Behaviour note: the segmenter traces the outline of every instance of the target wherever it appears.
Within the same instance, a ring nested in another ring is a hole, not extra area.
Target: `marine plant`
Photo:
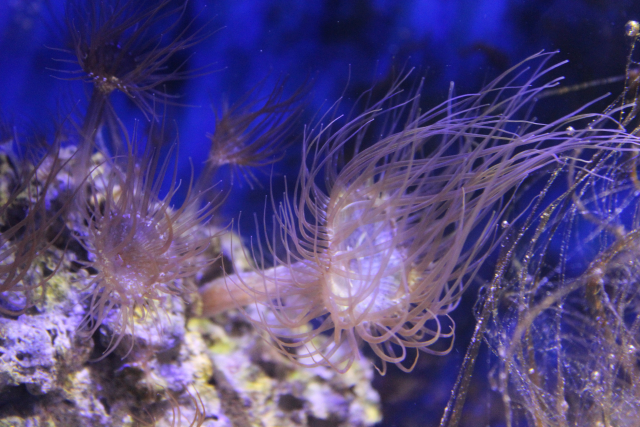
[[[602,117],[608,117],[608,127],[629,134],[626,138],[611,140],[617,144],[612,150],[588,149],[576,151],[566,164],[557,166],[526,219],[503,247],[493,281],[487,285],[478,310],[477,338],[473,340],[451,401],[441,425],[456,426],[461,422],[462,407],[469,384],[469,378],[481,344],[486,343],[494,355],[489,381],[501,397],[506,426],[635,425],[640,414],[638,338],[639,319],[638,288],[638,198],[640,186],[637,176],[638,161],[636,144],[637,132],[637,61],[634,56],[640,25],[631,20],[624,29],[631,42],[623,92],[606,108]],[[588,126],[592,128],[605,124],[593,119]]]

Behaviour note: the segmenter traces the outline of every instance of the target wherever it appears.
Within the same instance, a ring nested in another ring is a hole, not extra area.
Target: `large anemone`
[[[222,278],[201,290],[205,303],[205,314],[216,314],[234,302],[239,306],[253,305],[256,309],[243,309],[257,327],[267,332],[276,348],[289,359],[307,366],[329,365],[344,372],[359,355],[359,343],[365,341],[382,360],[382,373],[389,361],[408,371],[414,368],[420,351],[443,355],[451,349],[455,326],[448,315],[457,305],[460,297],[509,225],[499,226],[513,191],[531,174],[553,164],[563,164],[576,149],[612,146],[634,138],[619,129],[609,116],[572,114],[548,125],[539,124],[527,117],[530,105],[540,93],[558,84],[558,79],[540,84],[539,80],[557,66],[545,67],[552,54],[540,53],[507,71],[477,94],[453,97],[438,107],[423,113],[419,109],[420,87],[407,97],[400,96],[400,78],[382,100],[354,119],[341,123],[339,118],[306,130],[303,145],[304,161],[292,200],[275,207],[273,234],[266,237],[267,246],[254,244],[253,256],[260,270]],[[272,255],[275,265],[267,270],[264,258],[265,249]],[[226,285],[230,296],[220,295]]]

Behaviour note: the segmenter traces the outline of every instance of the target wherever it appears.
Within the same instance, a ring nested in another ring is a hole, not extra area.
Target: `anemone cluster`
[[[0,168],[0,312],[5,339],[20,347],[19,328],[39,336],[33,321],[52,307],[65,315],[64,328],[51,319],[51,345],[40,353],[53,353],[59,332],[66,337],[64,365],[55,376],[84,384],[88,395],[101,396],[101,386],[110,389],[108,396],[91,401],[94,424],[110,425],[109,415],[127,417],[128,424],[250,425],[260,422],[260,414],[242,408],[235,375],[246,356],[261,367],[274,386],[250,402],[278,400],[279,417],[281,425],[317,425],[321,413],[331,425],[370,425],[379,419],[369,411],[368,362],[362,358],[363,343],[376,355],[378,373],[386,374],[388,363],[412,372],[421,353],[447,355],[457,332],[450,314],[484,267],[495,273],[478,303],[476,332],[441,424],[458,425],[479,346],[485,344],[495,353],[491,384],[501,394],[507,425],[632,425],[639,417],[638,364],[638,197],[640,190],[636,157],[640,142],[635,128],[637,91],[632,48],[624,93],[602,113],[589,113],[587,107],[545,124],[530,114],[537,99],[553,92],[562,79],[550,79],[552,53],[541,52],[512,67],[475,94],[450,96],[438,106],[422,111],[423,80],[413,80],[412,71],[401,73],[379,100],[366,91],[351,116],[340,115],[340,100],[294,136],[307,86],[287,97],[282,83],[262,100],[253,91],[234,106],[224,106],[210,135],[210,153],[199,176],[181,184],[172,161],[180,143],[172,134],[167,108],[180,104],[166,84],[212,71],[207,67],[191,71],[182,61],[170,68],[173,56],[211,36],[210,30],[182,20],[187,3],[88,2],[68,1],[65,17],[69,46],[53,49],[61,63],[73,65],[62,77],[84,81],[92,87],[85,110],[70,113],[52,138],[22,138],[5,125]],[[290,198],[266,205],[261,221],[256,214],[256,236],[248,241],[246,231],[212,224],[218,207],[230,193],[212,180],[220,167],[231,166],[227,181],[261,184],[255,171],[282,159],[285,148],[300,149],[303,160]],[[28,393],[45,396],[57,387],[37,363],[26,366],[23,351],[7,356],[28,374],[4,373],[4,385],[25,386]],[[132,134],[110,99],[117,90],[132,100],[149,122],[146,132],[139,123]],[[318,374],[292,386],[293,373],[300,366]],[[221,357],[221,343],[234,348],[234,360]],[[635,44],[639,26],[631,21],[626,32]],[[340,416],[326,411],[332,399],[340,402]],[[179,207],[173,199],[182,185],[188,189]],[[229,336],[243,337],[246,355]],[[117,383],[129,389],[118,398]],[[348,379],[357,370],[360,380]],[[252,342],[259,333],[265,341]]]

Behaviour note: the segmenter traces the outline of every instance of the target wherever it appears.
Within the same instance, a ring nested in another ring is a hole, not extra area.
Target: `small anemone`
[[[92,193],[86,204],[83,215],[86,228],[78,238],[89,253],[90,259],[85,266],[94,268],[97,272],[91,279],[92,292],[87,313],[80,327],[90,335],[96,331],[111,312],[117,313],[117,319],[110,343],[103,357],[113,351],[127,332],[133,332],[136,316],[157,316],[167,295],[182,295],[193,290],[185,279],[213,261],[200,256],[208,248],[210,236],[202,234],[197,228],[209,219],[215,206],[209,203],[200,208],[201,197],[189,191],[186,200],[180,208],[173,209],[170,203],[178,188],[174,171],[170,187],[164,197],[160,197],[160,188],[169,164],[169,156],[161,163],[158,145],[148,142],[141,159],[136,156],[138,144],[127,141],[128,152],[106,161],[88,178]]]
[[[176,96],[165,92],[165,86],[172,81],[190,79],[204,70],[186,70],[186,59],[172,70],[170,62],[176,54],[197,44],[210,35],[204,31],[204,27],[192,30],[193,20],[181,28],[180,24],[187,5],[186,1],[177,7],[171,7],[173,0],[162,0],[157,2],[108,0],[98,2],[79,0],[69,0],[66,7],[66,24],[74,51],[58,49],[76,55],[76,60],[57,60],[61,62],[77,63],[82,69],[70,73],[82,75],[70,78],[93,83],[94,91],[92,97],[104,100],[114,91],[120,91],[129,97],[147,116],[156,117],[154,106],[155,102],[175,103]]]
[[[292,200],[273,207],[273,235],[266,235],[266,249],[259,239],[251,252],[260,270],[230,276],[201,288],[205,316],[214,314],[234,303],[240,306],[252,305],[256,309],[242,309],[257,327],[267,332],[277,350],[293,361],[306,366],[331,366],[344,373],[359,356],[359,346],[364,340],[382,361],[381,374],[389,362],[408,372],[414,368],[420,352],[445,355],[451,349],[455,330],[450,314],[490,253],[498,244],[505,228],[499,226],[514,190],[531,174],[559,162],[575,149],[615,146],[629,137],[608,116],[572,114],[548,125],[528,120],[527,114],[537,94],[558,84],[559,78],[539,85],[538,81],[555,66],[544,68],[551,54],[541,53],[510,69],[477,94],[454,97],[426,113],[419,109],[421,83],[409,97],[402,97],[400,87],[407,76],[396,81],[383,100],[370,106],[362,115],[341,124],[339,118],[306,130],[303,142],[304,159]],[[276,266],[266,267],[264,252],[269,252]],[[603,129],[603,122],[612,122],[613,130]],[[220,287],[227,286],[229,296],[221,295]],[[348,147],[355,147],[349,159]]]
[[[231,180],[236,175],[243,178],[252,187],[260,182],[254,171],[262,169],[281,160],[285,156],[285,151],[292,141],[290,134],[291,128],[301,112],[301,101],[306,90],[304,85],[288,98],[283,99],[284,85],[285,81],[279,81],[265,100],[252,100],[252,95],[259,91],[263,85],[259,85],[231,106],[224,104],[220,113],[216,117],[214,133],[206,136],[212,141],[206,169],[201,179],[207,181],[218,168],[226,165],[232,168]]]
[[[67,0],[65,21],[71,47],[67,49],[53,49],[69,55],[75,55],[75,59],[57,59],[58,62],[79,65],[80,69],[58,71],[70,75],[64,80],[79,80],[92,84],[93,88],[82,126],[82,138],[79,153],[74,161],[77,165],[74,175],[83,177],[87,174],[98,131],[106,118],[111,127],[117,127],[118,120],[110,102],[110,95],[115,91],[121,91],[141,110],[147,119],[159,120],[155,104],[182,105],[178,101],[179,96],[168,92],[166,86],[172,82],[185,80],[211,72],[208,66],[193,70],[187,67],[188,57],[173,65],[178,53],[195,45],[211,35],[204,27],[193,29],[196,18],[182,25],[188,2],[183,0],[178,7],[172,6],[173,0],[150,1],[116,0],[89,1],[83,0]]]

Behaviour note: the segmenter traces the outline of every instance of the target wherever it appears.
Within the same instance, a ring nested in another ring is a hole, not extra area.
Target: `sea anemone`
[[[86,1],[80,0],[67,0],[65,21],[70,40],[71,49],[53,49],[71,55],[75,55],[75,60],[57,58],[58,62],[79,65],[79,70],[58,70],[71,75],[67,80],[81,80],[92,84],[93,88],[82,126],[83,142],[75,161],[80,167],[73,175],[84,176],[94,147],[95,137],[107,114],[111,124],[117,127],[118,121],[109,100],[111,94],[115,91],[123,92],[149,119],[159,120],[156,110],[157,103],[179,105],[177,101],[178,96],[168,93],[166,86],[171,82],[185,80],[210,72],[207,67],[196,69],[186,69],[187,57],[175,67],[171,63],[177,53],[195,45],[212,34],[205,31],[206,26],[193,29],[194,20],[180,27],[187,4],[186,0],[176,7],[171,7],[172,0],[163,0],[156,2],[125,0]]]
[[[224,104],[215,121],[215,131],[207,136],[211,142],[210,152],[206,167],[200,179],[206,184],[218,168],[226,165],[232,168],[231,179],[232,183],[235,176],[242,178],[252,187],[260,182],[254,171],[262,169],[277,162],[283,158],[287,147],[291,143],[290,133],[291,127],[301,112],[300,104],[305,90],[305,86],[300,87],[294,94],[287,98],[283,98],[284,86],[285,81],[279,81],[266,99],[252,99],[263,85],[259,85],[231,106]]]
[[[575,149],[610,145],[612,140],[621,140],[629,136],[620,130],[603,130],[601,124],[610,117],[573,114],[545,126],[526,119],[531,103],[539,93],[558,84],[558,79],[539,85],[535,82],[556,66],[544,67],[552,54],[539,53],[505,72],[478,94],[454,97],[426,113],[419,112],[420,85],[414,95],[401,99],[399,89],[404,79],[397,80],[383,100],[369,107],[363,114],[338,127],[338,120],[306,130],[303,145],[304,159],[292,201],[275,207],[273,234],[267,237],[267,250],[272,254],[275,266],[266,270],[263,246],[259,240],[253,254],[259,270],[226,277],[201,288],[205,315],[214,315],[234,302],[239,306],[254,305],[256,310],[242,309],[257,327],[267,332],[279,352],[299,364],[310,366],[330,365],[343,373],[359,355],[359,342],[366,341],[382,362],[381,374],[385,372],[387,361],[409,372],[419,359],[417,350],[409,366],[402,365],[411,348],[434,354],[447,354],[454,338],[453,320],[448,316],[488,255],[501,239],[501,218],[509,201],[509,195],[530,174],[560,162]],[[229,297],[220,294],[222,286],[228,287]],[[535,64],[534,71],[527,75],[527,64]],[[355,146],[350,160],[345,148]],[[373,144],[367,141],[372,134],[377,138]],[[382,126],[374,130],[373,123],[380,121]]]
[[[95,114],[111,93],[116,90],[123,92],[148,116],[157,117],[153,106],[157,102],[172,102],[176,97],[165,92],[165,87],[169,82],[191,78],[201,70],[185,70],[185,60],[172,71],[168,71],[170,61],[176,53],[195,45],[208,36],[203,27],[192,31],[193,21],[178,29],[187,4],[186,0],[178,7],[170,8],[171,0],[164,0],[152,3],[114,0],[95,2],[68,0],[66,22],[77,63],[82,68],[72,73],[81,75],[76,78],[93,84],[92,102]],[[175,31],[177,33],[167,40],[166,35]],[[57,61],[73,63],[72,59]]]
[[[162,140],[161,136],[156,139],[150,138],[140,159],[136,155],[138,143],[127,140],[128,151],[102,163],[89,178],[90,187],[93,191],[82,214],[87,229],[80,231],[78,238],[90,255],[85,267],[98,271],[91,279],[88,288],[92,288],[88,311],[80,327],[90,334],[96,332],[106,317],[113,311],[118,319],[113,331],[111,341],[103,357],[110,353],[120,342],[127,331],[132,331],[136,317],[155,316],[166,295],[183,295],[191,290],[184,279],[212,262],[199,256],[208,248],[210,236],[197,232],[197,228],[210,218],[214,205],[210,203],[200,206],[202,194],[187,193],[186,200],[177,210],[169,205],[178,188],[174,170],[170,186],[165,196],[160,196],[161,185],[169,164],[169,157],[161,162],[159,146],[155,141]]]

